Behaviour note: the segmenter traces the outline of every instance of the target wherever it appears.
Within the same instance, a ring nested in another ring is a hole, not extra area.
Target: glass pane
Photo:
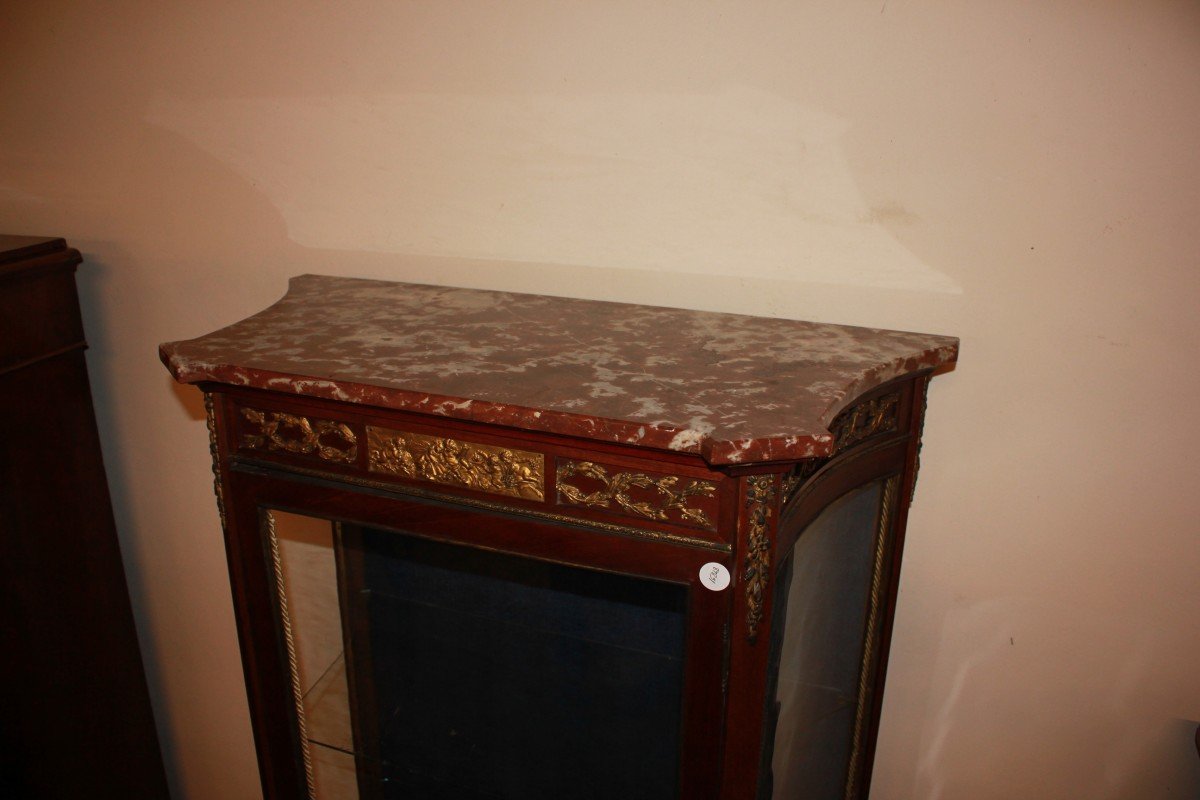
[[[549,563],[467,547],[437,543],[396,532],[345,525],[332,532],[329,523],[276,513],[276,528],[293,637],[316,798],[393,799],[550,798],[677,797],[687,587]]]
[[[802,533],[781,574],[778,599],[785,610],[782,617],[776,616],[775,655],[779,660],[773,706],[777,714],[771,763],[772,799],[841,800],[845,795],[859,702],[859,685],[867,626],[883,481],[876,481],[848,493],[825,509]]]

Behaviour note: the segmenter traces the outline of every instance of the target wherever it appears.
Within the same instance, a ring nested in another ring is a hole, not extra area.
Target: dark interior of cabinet
[[[428,540],[387,530],[345,525],[337,538],[339,585],[359,794],[362,800],[413,798],[432,800],[643,797],[676,799],[681,742],[680,729],[686,620],[686,587]]]

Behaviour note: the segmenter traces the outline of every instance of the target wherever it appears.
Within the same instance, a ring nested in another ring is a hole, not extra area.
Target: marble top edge
[[[305,376],[245,370],[228,365],[205,365],[199,368],[175,357],[170,349],[171,342],[160,345],[160,359],[179,383],[215,383],[428,415],[578,437],[645,448],[697,454],[713,465],[752,463],[756,461],[785,461],[830,455],[835,439],[830,433],[802,436],[781,433],[756,439],[718,440],[700,430],[618,420],[599,419],[595,417],[402,390],[389,390],[374,386],[315,380]]]
[[[827,455],[833,444],[828,424],[852,400],[889,380],[955,362],[959,342],[951,337],[657,306],[309,274],[291,278],[287,294],[259,313],[200,338],[162,344],[159,355],[177,380],[188,383],[213,382],[700,455],[713,464],[783,461]]]

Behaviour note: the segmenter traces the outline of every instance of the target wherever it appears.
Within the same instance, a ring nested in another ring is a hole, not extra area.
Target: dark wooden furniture
[[[61,239],[0,236],[0,532],[4,554],[0,561],[0,608],[3,657],[0,661],[0,796],[18,798],[166,798],[167,788],[112,515],[84,358],[85,344],[73,275],[81,256]]]
[[[211,447],[263,784],[268,798],[319,796],[311,774],[319,743],[309,681],[298,678],[305,636],[292,636],[297,606],[275,521],[284,512],[332,520],[348,701],[358,798],[443,798],[864,798],[869,786],[907,509],[914,486],[927,380],[958,357],[953,338],[650,307],[305,275],[294,280],[285,299],[258,315],[200,339],[162,345],[161,356],[177,380],[200,385],[210,411]]]

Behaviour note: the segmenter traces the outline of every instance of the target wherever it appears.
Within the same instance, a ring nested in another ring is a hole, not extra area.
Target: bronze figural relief
[[[488,493],[539,501],[544,500],[543,455],[537,453],[466,442],[454,439],[367,426],[369,470],[447,485],[459,486]]]

